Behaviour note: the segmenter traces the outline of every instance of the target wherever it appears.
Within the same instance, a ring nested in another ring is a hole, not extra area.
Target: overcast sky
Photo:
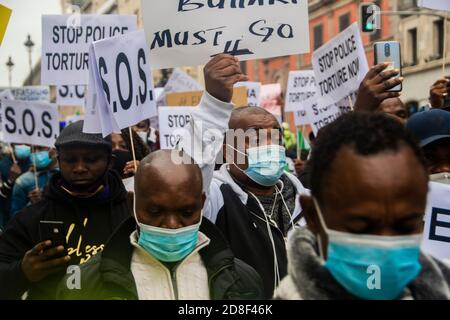
[[[12,86],[22,86],[23,82],[29,73],[28,56],[28,52],[24,44],[29,33],[35,45],[33,49],[33,64],[39,60],[41,53],[41,14],[61,14],[62,10],[60,0],[0,0],[1,4],[13,10],[3,42],[0,48],[0,86],[8,86],[8,71],[6,63],[10,55],[15,65],[12,74]]]

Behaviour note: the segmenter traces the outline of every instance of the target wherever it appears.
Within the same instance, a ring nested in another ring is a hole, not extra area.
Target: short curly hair
[[[352,112],[342,116],[335,121],[320,130],[313,148],[310,160],[310,166],[311,170],[310,181],[311,192],[316,198],[321,199],[324,181],[324,178],[328,172],[339,151],[345,147],[350,147],[357,155],[366,156],[376,155],[388,151],[398,151],[403,145],[411,148],[417,159],[423,167],[425,172],[427,172],[426,162],[422,152],[416,140],[409,131],[397,121],[392,118],[380,113]]]

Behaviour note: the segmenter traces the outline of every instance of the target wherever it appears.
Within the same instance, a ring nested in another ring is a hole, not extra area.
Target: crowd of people
[[[450,299],[450,267],[420,250],[429,181],[450,183],[450,109],[445,104],[448,79],[437,80],[430,88],[430,109],[410,115],[399,93],[388,91],[403,82],[398,70],[388,70],[386,63],[373,66],[361,83],[353,110],[323,128],[310,140],[311,154],[304,160],[287,124],[280,124],[274,115],[260,107],[235,107],[231,102],[235,83],[247,80],[236,57],[220,53],[204,67],[205,93],[175,150],[160,150],[149,120],[104,138],[99,134],[83,133],[83,121],[72,123],[62,130],[53,148],[14,144],[6,150],[0,162],[1,181],[0,198],[0,299],[231,299]],[[40,221],[62,221],[65,228],[65,245],[53,246],[51,239],[42,239],[39,232]],[[380,278],[370,282],[370,268],[378,268]],[[80,278],[70,271],[78,266]],[[220,134],[208,134],[208,129]],[[224,164],[217,166],[219,157]]]

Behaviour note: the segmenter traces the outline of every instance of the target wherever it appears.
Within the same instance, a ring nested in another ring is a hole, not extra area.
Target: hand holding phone
[[[399,42],[395,41],[387,41],[385,42],[378,42],[374,44],[374,55],[375,59],[374,61],[375,65],[382,63],[387,65],[385,71],[395,70],[399,70],[398,75],[396,75],[397,78],[401,77],[402,73],[401,54],[401,47]],[[385,91],[394,92],[402,92],[402,83],[390,88]]]

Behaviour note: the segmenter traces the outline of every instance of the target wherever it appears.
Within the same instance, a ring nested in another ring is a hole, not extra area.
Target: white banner
[[[23,87],[0,87],[0,93],[7,90],[11,93],[15,100],[29,101],[44,102],[50,102],[50,90],[48,86],[25,86]]]
[[[84,107],[85,103],[85,96],[86,86],[82,85],[64,85],[62,86],[58,86],[57,89],[56,103],[60,106],[80,106]]]
[[[245,81],[244,82],[240,82],[236,83],[234,87],[241,87],[243,86],[247,88],[247,105],[250,106],[260,106],[261,100],[261,82],[257,82]]]
[[[94,42],[90,50],[93,81],[89,83],[88,93],[94,96],[88,99],[87,103],[92,105],[87,106],[85,119],[87,123],[84,129],[85,132],[101,132],[105,136],[113,132],[133,125],[157,115],[149,56],[149,51],[145,41],[145,35],[143,31],[136,31],[125,35]],[[93,110],[98,112],[97,116],[92,114]]]
[[[195,107],[158,107],[159,121],[159,125],[160,143],[161,149],[174,149],[182,133],[182,131],[190,121],[192,112],[196,112],[197,108]]]
[[[57,105],[53,104],[12,100],[1,100],[2,120],[2,128],[4,141],[11,143],[21,143],[52,147],[59,133],[59,122]]]
[[[418,0],[418,7],[423,7],[431,9],[446,11],[450,11],[450,1],[448,0]]]
[[[423,235],[422,250],[427,253],[437,258],[450,261],[450,185],[434,182],[430,182],[425,217],[425,222]]]
[[[309,32],[308,1],[288,0],[229,1],[183,0],[173,1],[161,0],[142,0],[141,5],[147,41],[151,51],[152,67],[157,69],[206,64],[213,56],[224,52],[237,56],[242,60],[256,59],[304,53],[309,52]]]
[[[313,53],[312,64],[316,79],[317,97],[318,101],[321,106],[327,106],[341,100],[352,92],[357,90],[359,86],[369,69],[357,22],[353,24],[317,50]]]
[[[71,25],[71,19],[72,15],[42,15],[42,30],[41,83],[49,85],[63,85],[88,84],[88,75],[89,47],[92,42],[137,30],[137,17],[134,15],[125,16],[119,15],[81,15],[78,28]]]

